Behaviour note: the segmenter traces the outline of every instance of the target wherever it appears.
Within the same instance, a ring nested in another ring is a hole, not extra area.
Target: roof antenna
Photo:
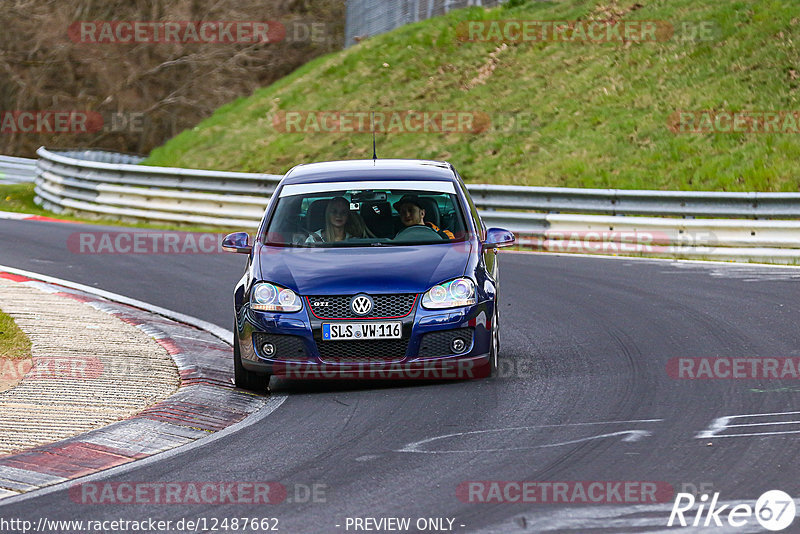
[[[376,144],[376,136],[374,124],[374,119],[375,113],[373,110],[371,113],[371,126],[373,137],[373,159],[374,163],[375,163],[377,159]]]

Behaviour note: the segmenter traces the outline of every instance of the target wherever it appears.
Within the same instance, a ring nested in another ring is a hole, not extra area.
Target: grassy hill
[[[412,110],[481,112],[493,118],[526,117],[516,128],[469,133],[394,133],[378,135],[379,157],[447,159],[455,164],[467,180],[475,182],[582,187],[746,191],[798,191],[800,187],[800,133],[674,133],[668,126],[677,110],[758,111],[798,110],[800,18],[795,0],[563,0],[556,2],[511,0],[506,6],[492,10],[472,8],[404,27],[391,33],[366,39],[357,46],[313,60],[282,80],[219,108],[213,116],[153,151],[146,164],[282,173],[298,162],[371,157],[370,133],[284,133],[274,126],[274,115],[287,111],[332,110]],[[526,42],[522,43],[462,42],[459,23],[479,19],[580,20],[642,20],[670,24],[677,33],[660,42]]]

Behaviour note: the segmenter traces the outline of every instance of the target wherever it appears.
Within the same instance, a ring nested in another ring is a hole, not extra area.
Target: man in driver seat
[[[425,214],[425,210],[422,203],[417,195],[403,195],[393,206],[398,212],[402,223],[406,228],[414,226],[426,226],[437,232],[443,239],[455,239],[454,235],[451,231],[441,229],[433,223],[424,221]]]

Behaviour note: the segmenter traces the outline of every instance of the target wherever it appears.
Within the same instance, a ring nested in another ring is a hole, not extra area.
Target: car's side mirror
[[[507,230],[499,228],[491,228],[487,230],[486,239],[482,244],[484,249],[498,248],[510,246],[515,243],[515,237],[513,233]]]
[[[252,251],[252,247],[249,243],[249,235],[245,232],[238,232],[227,235],[222,242],[222,249],[229,252],[248,254]]]

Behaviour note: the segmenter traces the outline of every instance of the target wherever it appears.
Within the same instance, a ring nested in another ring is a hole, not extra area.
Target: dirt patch
[[[638,3],[634,3],[627,6],[622,6],[620,0],[613,0],[608,3],[598,5],[594,11],[591,18],[597,20],[611,22],[616,22],[623,18],[628,14],[644,7],[643,4]]]
[[[493,51],[489,53],[487,61],[479,68],[476,76],[464,85],[463,90],[468,91],[477,86],[485,84],[492,75],[499,64],[499,55],[508,49],[509,47],[507,43],[503,43]]]

